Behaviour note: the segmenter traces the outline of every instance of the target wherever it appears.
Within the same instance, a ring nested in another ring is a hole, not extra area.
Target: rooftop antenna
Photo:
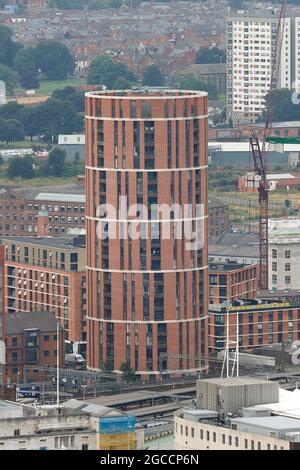
[[[232,378],[234,375],[235,365],[236,367],[236,376],[238,379],[239,375],[239,313],[237,310],[236,315],[236,348],[233,363],[231,375]]]
[[[239,315],[237,310],[236,315],[236,341],[230,341],[229,336],[229,312],[230,311],[226,310],[226,344],[221,373],[221,378],[223,378],[225,366],[226,362],[226,378],[233,377],[236,368],[236,377],[239,378]],[[229,344],[230,342],[235,343],[236,347],[231,370],[230,374],[230,367]]]
[[[59,407],[60,403],[60,383],[59,362],[60,358],[59,349],[60,344],[59,337],[59,321],[57,321],[57,368],[56,372],[57,390],[57,407]]]
[[[226,311],[226,339],[225,350],[222,367],[221,374],[221,378],[223,378],[224,371],[225,367],[225,361],[226,363],[226,376],[228,379],[229,375],[229,313],[227,309]]]

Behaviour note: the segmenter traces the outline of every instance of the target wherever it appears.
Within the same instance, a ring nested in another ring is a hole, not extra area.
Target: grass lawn
[[[234,191],[222,191],[218,190],[213,192],[214,194],[229,204],[229,213],[230,221],[234,227],[244,230],[248,230],[249,224],[249,216],[251,221],[250,223],[251,231],[258,232],[259,211],[258,198],[258,194],[241,193]],[[269,192],[269,213],[270,217],[278,218],[279,217],[286,217],[289,215],[293,215],[293,211],[298,209],[300,204],[300,192],[296,190],[289,191],[288,198],[292,201],[292,205],[290,211],[287,211],[283,202],[287,199],[286,191],[282,190],[278,190]],[[249,201],[250,203],[250,209],[249,206]]]
[[[25,179],[19,178],[11,179],[7,178],[5,174],[1,173],[0,176],[0,188],[4,186],[15,186],[13,187],[19,186],[23,187],[24,186],[29,187],[40,186],[61,185],[70,184],[74,182],[74,176],[68,177],[37,177],[30,179]]]
[[[0,143],[0,152],[1,154],[1,150],[15,149],[32,148],[35,143],[37,142],[25,140],[24,141],[12,142],[7,145],[3,142]]]
[[[86,79],[84,78],[70,78],[68,79],[55,81],[45,80],[41,80],[40,82],[40,86],[37,90],[36,88],[36,93],[40,94],[51,95],[53,91],[57,89],[61,89],[67,86],[75,86],[85,85],[86,83]],[[18,89],[18,92],[22,91],[26,92],[26,90]]]

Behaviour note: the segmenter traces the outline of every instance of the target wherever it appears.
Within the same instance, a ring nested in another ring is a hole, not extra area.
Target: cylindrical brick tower
[[[203,92],[160,89],[141,89],[126,91],[95,91],[86,94],[86,208],[87,230],[87,363],[90,370],[108,369],[119,371],[122,364],[126,364],[143,376],[198,369],[204,366],[207,352],[208,275],[207,266],[207,168],[208,156],[207,125],[207,94]],[[198,226],[201,241],[194,249],[185,235],[185,222],[190,222],[193,233]],[[145,206],[140,225],[127,223],[132,217],[132,209],[137,203]],[[109,207],[105,213],[98,208],[102,205]],[[168,224],[170,229],[169,235],[164,232]],[[131,235],[137,227],[139,235]],[[189,212],[182,211],[184,207],[190,207]],[[160,208],[150,212],[156,204]],[[178,208],[168,212],[168,207]],[[102,235],[108,231],[108,237]]]

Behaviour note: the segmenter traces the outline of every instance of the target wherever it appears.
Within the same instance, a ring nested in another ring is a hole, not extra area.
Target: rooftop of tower
[[[165,87],[139,87],[128,90],[100,90],[88,92],[86,94],[87,97],[117,99],[121,98],[126,99],[141,99],[145,98],[150,99],[165,99],[166,97],[175,98],[179,98],[204,97],[208,96],[207,92],[194,90],[183,90],[173,89]]]

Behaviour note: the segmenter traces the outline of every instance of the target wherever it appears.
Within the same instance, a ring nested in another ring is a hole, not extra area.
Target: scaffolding
[[[99,450],[135,450],[137,447],[137,441],[135,429],[135,416],[127,416],[121,415],[119,416],[101,417],[99,420],[99,438],[98,442],[99,446]]]

